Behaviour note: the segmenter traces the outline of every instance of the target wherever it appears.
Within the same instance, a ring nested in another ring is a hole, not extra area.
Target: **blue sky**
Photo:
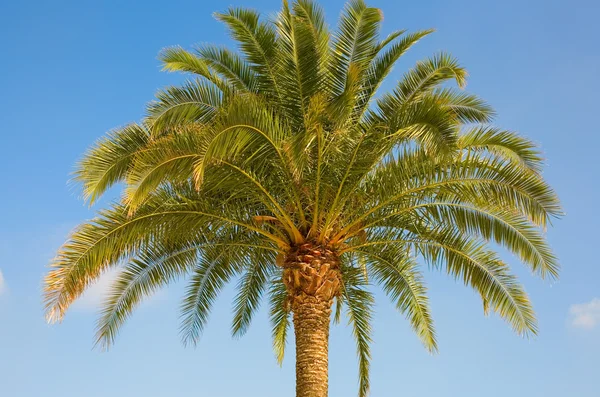
[[[141,119],[145,105],[158,88],[180,82],[182,77],[161,72],[156,56],[161,47],[178,44],[187,47],[200,42],[229,43],[224,30],[211,16],[212,12],[225,9],[230,3],[272,12],[279,8],[278,0],[230,0],[226,2],[143,1],[7,1],[0,3],[0,121],[1,147],[0,242],[0,396],[96,397],[105,396],[273,396],[294,395],[294,366],[292,345],[281,369],[272,356],[267,315],[261,310],[247,336],[237,341],[229,336],[232,290],[227,289],[215,307],[209,327],[197,349],[183,349],[177,331],[179,284],[147,301],[124,328],[114,348],[106,354],[92,349],[95,311],[107,279],[76,305],[61,325],[51,326],[44,323],[40,290],[46,264],[72,227],[93,215],[66,182],[76,160],[93,141],[112,128]],[[600,360],[600,262],[597,255],[600,216],[597,210],[600,137],[595,119],[600,88],[600,56],[597,27],[600,3],[593,0],[551,1],[370,1],[384,10],[384,30],[437,28],[437,33],[424,40],[399,64],[387,86],[418,59],[443,49],[456,55],[471,73],[467,89],[487,99],[499,113],[496,124],[520,132],[541,144],[549,163],[545,175],[560,194],[567,216],[557,222],[547,235],[563,265],[561,280],[553,284],[535,279],[514,258],[508,258],[530,293],[539,317],[541,334],[533,340],[520,339],[498,317],[485,318],[476,294],[438,273],[427,273],[441,351],[432,357],[423,349],[405,321],[380,294],[375,319],[372,374],[372,396],[469,397],[482,396],[598,396]],[[355,351],[349,327],[342,325],[332,329],[330,355],[330,396],[355,396],[357,389]],[[322,1],[332,24],[339,13],[343,0]]]

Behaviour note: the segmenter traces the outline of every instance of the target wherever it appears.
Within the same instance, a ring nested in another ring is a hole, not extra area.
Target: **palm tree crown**
[[[485,312],[495,311],[521,335],[536,334],[535,316],[525,291],[489,243],[511,250],[540,277],[557,277],[558,265],[541,232],[560,211],[557,197],[541,176],[543,160],[534,143],[516,134],[489,125],[494,113],[484,100],[449,85],[465,86],[467,73],[454,58],[444,52],[419,62],[402,76],[391,92],[377,93],[396,61],[431,30],[408,33],[402,30],[380,38],[381,11],[354,0],[342,12],[337,30],[330,34],[321,9],[310,0],[298,0],[284,6],[273,20],[264,20],[253,10],[233,8],[216,15],[239,45],[239,52],[206,44],[189,51],[176,47],[164,50],[160,56],[166,70],[190,73],[192,81],[160,92],[142,122],[113,131],[95,144],[78,164],[75,179],[82,184],[84,196],[91,204],[113,185],[123,184],[123,198],[77,228],[59,251],[45,280],[45,299],[48,321],[59,321],[73,302],[108,269],[122,267],[101,312],[96,340],[105,348],[112,344],[119,328],[143,298],[185,275],[189,282],[181,307],[181,333],[185,344],[198,342],[213,302],[226,282],[238,280],[232,331],[236,335],[244,334],[263,297],[269,299],[274,348],[281,362],[292,312],[298,348],[298,383],[309,369],[307,362],[321,360],[301,343],[327,343],[330,312],[338,322],[344,309],[354,330],[358,348],[361,397],[368,393],[370,325],[374,300],[368,284],[380,284],[429,350],[438,349],[420,264],[446,269],[449,275],[475,289],[482,297]],[[327,394],[325,355],[323,388],[306,391],[299,386],[298,396],[322,396]],[[323,332],[310,335],[312,325]]]

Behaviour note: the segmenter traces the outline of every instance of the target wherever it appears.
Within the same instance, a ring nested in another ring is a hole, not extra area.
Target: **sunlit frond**
[[[357,345],[357,353],[359,361],[359,397],[367,397],[370,387],[369,375],[371,354],[370,346],[371,340],[371,321],[373,313],[374,297],[366,288],[368,285],[361,270],[351,266],[347,266],[343,275],[345,285],[343,292],[344,301],[347,307],[347,315],[353,330],[353,334]]]
[[[330,111],[338,123],[345,123],[351,121],[343,119],[350,116],[354,106],[360,97],[360,93],[364,78],[371,62],[377,54],[380,26],[383,16],[380,9],[368,7],[363,0],[353,0],[346,5],[339,21],[338,31],[333,42],[333,55],[331,59],[330,74],[332,78],[332,88],[333,98],[330,105]]]
[[[449,274],[469,285],[478,291],[489,306],[510,324],[517,333],[527,336],[537,334],[537,324],[534,312],[528,297],[522,287],[510,272],[508,266],[497,258],[495,254],[476,242],[467,240],[456,235],[440,234],[432,236],[432,241],[420,241],[415,244],[426,259],[431,263],[446,267]]]
[[[443,227],[459,230],[463,233],[481,237],[499,244],[516,254],[520,259],[542,277],[550,276],[554,278],[558,277],[559,266],[555,257],[538,228],[533,225],[522,215],[491,206],[481,205],[477,207],[465,204],[442,202],[421,204],[417,210],[419,215],[428,220]]]
[[[232,258],[229,252],[219,249],[213,249],[209,250],[205,250],[191,276],[181,307],[181,320],[180,331],[182,338],[184,344],[189,344],[196,345],[201,336],[209,316],[211,308],[219,292],[228,281],[240,270],[241,264],[236,262],[236,258]]]
[[[279,277],[272,282],[269,292],[270,302],[270,318],[272,329],[273,347],[278,364],[281,365],[284,359],[287,337],[290,325],[290,311],[291,309],[288,304],[288,294],[284,285],[281,281],[281,274]]]
[[[513,132],[507,131],[492,127],[476,127],[468,131],[461,136],[459,142],[459,146],[462,150],[479,152],[486,151],[493,155],[524,166],[536,172],[540,172],[542,168],[544,160],[540,151],[533,142]]]
[[[119,330],[142,300],[152,295],[157,290],[189,272],[195,264],[202,245],[192,243],[180,247],[155,245],[151,248],[147,248],[121,270],[116,280],[111,287],[107,298],[103,305],[101,316],[98,322],[96,338],[98,344],[107,349],[113,344]]]
[[[223,47],[219,47],[211,45],[198,46],[196,50],[199,58],[203,61],[213,70],[229,83],[231,87],[244,92],[256,92],[257,86],[257,77],[251,66],[238,54]]]
[[[454,80],[459,87],[463,88],[466,84],[467,71],[460,66],[457,60],[448,54],[442,52],[431,58],[418,62],[415,67],[408,71],[399,82],[392,94],[386,94],[376,102],[380,112],[386,117],[397,112],[398,108],[402,106],[418,100],[423,96],[431,92],[442,83],[449,80]]]
[[[291,117],[295,118],[297,123],[303,124],[310,98],[322,88],[325,76],[325,63],[327,59],[327,48],[329,39],[326,30],[322,12],[315,4],[306,1],[295,3],[292,10],[284,0],[283,8],[277,19],[276,23],[280,46],[278,67],[283,97],[283,105]]]
[[[386,246],[368,246],[354,252],[365,256],[368,262],[368,266],[373,277],[383,288],[400,312],[406,315],[415,331],[426,348],[431,352],[437,352],[437,345],[433,321],[431,317],[427,295],[427,290],[424,284],[422,275],[418,269],[419,265],[410,255],[406,245],[396,244],[390,244]]]
[[[215,17],[227,25],[231,35],[239,44],[240,50],[244,53],[245,57],[257,74],[257,78],[259,85],[259,90],[264,93],[276,98],[280,98],[280,90],[278,84],[278,79],[275,73],[277,42],[275,30],[272,25],[260,20],[260,15],[253,10],[238,8],[229,8],[226,12],[220,13],[215,13]]]
[[[163,64],[163,70],[173,72],[181,72],[194,74],[202,77],[220,88],[226,88],[225,84],[215,75],[206,62],[195,55],[178,46],[164,49],[159,55],[159,58]]]
[[[78,163],[74,175],[74,181],[82,185],[84,198],[92,204],[109,188],[115,184],[124,180],[130,168],[136,154],[143,150],[148,143],[150,138],[149,132],[143,125],[133,124],[111,132],[92,146]]]
[[[199,80],[194,81],[190,81],[181,87],[170,87],[156,95],[156,100],[150,103],[147,110],[148,114],[148,122],[153,132],[153,135],[162,135],[166,129],[190,122],[206,123],[214,117],[223,102],[223,92],[219,88],[212,84]]]
[[[391,71],[395,63],[415,44],[422,38],[433,32],[433,30],[425,30],[419,32],[411,33],[406,35],[396,42],[393,42],[401,34],[391,36],[388,40],[393,43],[385,52],[378,54],[369,67],[366,73],[366,78],[358,100],[357,109],[358,114],[362,116],[369,102],[373,97],[382,83]],[[379,45],[383,48],[386,44],[385,40]]]
[[[258,308],[263,294],[268,287],[268,283],[274,270],[275,254],[274,250],[254,249],[246,250],[245,259],[246,263],[246,269],[237,287],[238,291],[234,301],[234,312],[232,328],[232,332],[234,336],[242,336],[247,330],[254,314]]]
[[[450,110],[461,123],[488,123],[492,121],[495,113],[491,107],[484,101],[480,98],[472,94],[454,89],[450,88],[435,90],[431,95],[432,99],[440,104],[445,108]]]
[[[354,0],[347,3],[340,17],[338,29],[333,44],[334,49],[331,70],[334,81],[334,91],[340,95],[343,91],[348,90],[349,74],[356,73],[362,73],[366,68],[375,54],[374,50],[378,44],[378,36],[383,15],[381,10],[367,6],[363,0]]]

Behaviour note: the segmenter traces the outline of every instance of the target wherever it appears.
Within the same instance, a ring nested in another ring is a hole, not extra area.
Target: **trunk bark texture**
[[[328,343],[331,308],[334,299],[340,292],[341,277],[339,267],[339,260],[336,254],[330,250],[310,244],[304,244],[287,255],[284,266],[283,279],[288,292],[293,318],[296,342],[296,397],[328,397]]]

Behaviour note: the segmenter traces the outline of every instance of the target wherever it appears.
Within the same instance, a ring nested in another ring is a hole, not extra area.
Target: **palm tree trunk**
[[[294,327],[296,342],[296,397],[328,397],[328,344],[331,304],[312,296],[306,296],[301,303],[297,303],[294,313]]]
[[[296,340],[296,397],[328,397],[328,342],[332,300],[339,294],[341,278],[339,268],[339,260],[336,254],[328,249],[310,244],[304,244],[287,255],[284,266],[283,281],[286,286],[294,316],[293,320]]]

